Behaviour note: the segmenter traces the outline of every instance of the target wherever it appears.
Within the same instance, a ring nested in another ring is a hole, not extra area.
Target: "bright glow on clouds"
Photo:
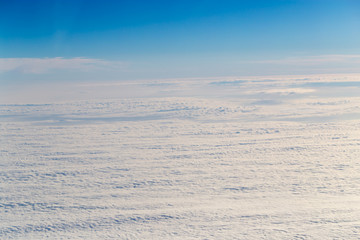
[[[124,62],[116,61],[108,61],[100,59],[83,58],[79,57],[73,58],[66,58],[58,57],[54,58],[0,58],[0,73],[8,72],[13,71],[29,74],[27,73],[36,74],[46,73],[52,70],[67,70],[90,71],[106,69],[124,69],[126,64]]]

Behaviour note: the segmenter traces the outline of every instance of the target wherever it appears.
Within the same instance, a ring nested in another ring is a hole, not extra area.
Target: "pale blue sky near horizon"
[[[94,81],[188,77],[230,76],[287,74],[352,73],[360,72],[360,2],[353,0],[299,0],[235,1],[229,0],[185,1],[149,1],[47,0],[16,0],[12,1],[0,0],[0,83],[52,81]]]

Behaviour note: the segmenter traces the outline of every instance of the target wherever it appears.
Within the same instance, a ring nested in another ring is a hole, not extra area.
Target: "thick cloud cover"
[[[34,97],[34,103],[5,103],[0,106],[0,200],[0,238],[5,239],[40,239],[44,238],[97,239],[341,239],[356,239],[358,232],[359,200],[360,114],[359,81],[356,75],[319,76],[271,77],[165,80],[148,82],[94,83],[73,84],[67,98],[48,86],[43,86],[51,92],[46,96],[35,97],[36,88],[29,91],[22,101]]]

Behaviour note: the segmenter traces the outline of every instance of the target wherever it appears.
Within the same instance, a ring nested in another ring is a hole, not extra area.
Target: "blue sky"
[[[232,76],[253,75],[331,73],[360,72],[360,1],[352,0],[315,0],[219,1],[212,0],[202,1],[136,1],[46,0],[42,1],[34,0],[0,0],[0,82],[29,81],[86,81],[184,77]]]

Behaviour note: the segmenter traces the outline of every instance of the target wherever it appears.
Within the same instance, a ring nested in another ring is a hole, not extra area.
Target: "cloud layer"
[[[319,56],[307,56],[268,60],[264,59],[255,61],[239,61],[239,59],[233,59],[228,61],[229,65],[227,69],[222,68],[222,60],[220,59],[211,63],[204,59],[200,65],[192,64],[190,59],[188,64],[181,64],[182,60],[166,63],[164,58],[162,63],[148,59],[143,59],[143,61],[122,61],[115,61],[107,59],[87,58],[83,57],[65,58],[61,57],[51,58],[0,58],[0,71],[1,77],[0,82],[15,85],[21,83],[47,82],[51,81],[60,83],[66,81],[76,82],[93,81],[101,82],[108,81],[121,81],[145,79],[158,79],[173,78],[202,77],[236,76],[284,75],[323,74],[341,74],[356,73],[360,72],[360,55],[321,55]]]

